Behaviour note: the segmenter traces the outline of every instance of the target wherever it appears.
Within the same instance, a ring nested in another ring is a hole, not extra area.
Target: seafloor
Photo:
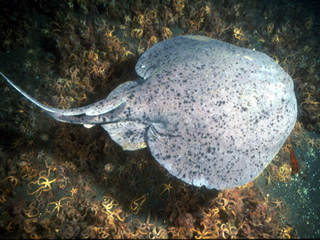
[[[258,50],[270,56],[282,66],[293,79],[298,103],[298,119],[295,127],[285,144],[262,174],[252,183],[231,190],[217,191],[190,186],[174,178],[153,159],[148,149],[131,152],[122,150],[100,126],[88,129],[78,125],[57,122],[25,99],[4,80],[0,79],[0,234],[0,238],[208,238],[320,238],[320,194],[320,66],[320,22],[319,1],[259,0],[242,1],[170,0],[159,1],[71,0],[52,1],[46,0],[28,1],[2,0],[0,5],[1,49],[0,70],[32,96],[48,105],[64,109],[88,104],[104,98],[119,84],[137,77],[134,67],[141,54],[160,41],[180,35],[195,34],[211,37],[239,46]]]

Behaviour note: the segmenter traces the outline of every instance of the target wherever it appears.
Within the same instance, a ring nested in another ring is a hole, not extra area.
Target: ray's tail
[[[58,114],[63,114],[63,110],[47,106],[38,101],[22,90],[10,80],[2,73],[0,71],[0,73],[4,79],[5,78],[8,83],[12,86],[26,98],[45,111],[49,114],[51,113]]]
[[[43,104],[22,90],[9,79],[2,73],[0,72],[1,76],[6,79],[7,82],[26,98],[42,109],[51,116],[57,120],[63,122],[67,122],[75,124],[82,124],[87,127],[90,127],[96,124],[108,123],[110,120],[107,115],[100,116],[109,112],[123,104],[125,102],[121,99],[112,99],[102,100],[93,104],[87,106],[65,110],[60,109],[51,107]]]

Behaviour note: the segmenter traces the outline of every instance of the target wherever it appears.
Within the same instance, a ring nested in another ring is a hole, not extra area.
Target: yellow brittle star
[[[112,215],[112,212],[110,211],[114,206],[118,206],[119,204],[116,200],[109,196],[104,196],[104,198],[105,198],[103,203],[102,204],[104,208],[102,211],[103,212],[107,214]]]
[[[74,197],[74,193],[75,195],[78,191],[79,190],[72,187],[71,191],[70,191],[72,195],[71,196],[73,199]]]
[[[63,205],[62,203],[61,205],[61,201],[65,200],[66,199],[70,199],[70,197],[66,197],[61,199],[57,202],[52,202],[47,205],[55,204],[55,207],[51,210],[53,211],[49,211],[49,210],[44,213],[53,213],[56,209],[57,211],[57,217],[59,214],[60,210]],[[65,204],[69,202],[68,200]]]
[[[214,232],[210,230],[209,231],[205,223],[203,222],[202,222],[199,224],[203,226],[203,230],[201,231],[196,229],[192,229],[195,233],[196,231],[197,236],[194,237],[197,239],[208,239],[217,238],[219,236],[218,233],[219,232]]]
[[[146,194],[142,195],[141,197],[134,199],[131,201],[131,205],[130,207],[131,209],[134,214],[138,214],[140,210],[141,209],[143,204],[146,200]]]
[[[161,197],[161,195],[162,195],[166,192],[168,192],[168,197],[170,197],[170,191],[171,189],[175,190],[174,187],[171,186],[171,182],[168,184],[163,184],[161,185],[165,187],[163,191],[160,193],[159,197]]]
[[[109,196],[104,196],[104,202],[102,202],[102,204],[104,208],[102,211],[102,212],[107,214],[111,216],[116,216],[119,220],[123,222],[125,218],[126,217],[121,218],[120,213],[123,211],[119,208],[117,208],[112,211],[110,210],[114,207],[119,205],[118,201]]]
[[[6,182],[4,181],[9,180],[10,184],[11,184],[11,186],[15,187],[19,182],[19,180],[14,176],[8,176],[8,177],[1,181],[1,183]]]
[[[223,238],[227,238],[231,237],[231,239],[232,239],[236,238],[238,233],[238,230],[229,220],[227,224],[223,224],[221,225],[222,235]]]
[[[49,169],[48,172],[47,176],[42,176],[42,172],[46,172],[45,171],[41,171],[39,174],[39,177],[37,181],[33,181],[28,184],[28,186],[31,190],[30,184],[36,184],[40,186],[37,190],[31,193],[30,194],[29,190],[27,191],[29,195],[37,194],[34,196],[38,197],[40,196],[42,192],[51,190],[51,183],[55,182],[56,180],[56,178],[50,181],[49,178],[51,169]]]
[[[209,208],[208,213],[206,213],[203,209],[202,213],[207,216],[209,217],[213,217],[217,214],[218,214],[220,210],[219,209],[215,207],[216,208],[210,209]]]
[[[24,209],[24,214],[29,218],[33,218],[38,216],[40,212],[40,210],[34,206],[35,201],[33,202],[29,205],[27,209]]]
[[[245,39],[245,37],[243,33],[240,31],[242,31],[241,27],[239,28],[235,28],[234,31],[234,37],[239,40],[241,41]]]

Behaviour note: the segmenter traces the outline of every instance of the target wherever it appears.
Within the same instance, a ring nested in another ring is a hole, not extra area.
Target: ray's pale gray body
[[[60,110],[43,105],[22,91],[6,78],[14,87],[30,100],[45,110],[57,120],[89,126],[99,124],[109,133],[112,138],[126,150],[135,150],[148,146],[154,158],[174,176],[189,184],[197,186],[205,186],[210,189],[227,189],[246,184],[254,179],[268,164],[279,150],[293,128],[296,120],[297,108],[292,79],[278,64],[265,54],[251,50],[237,47],[223,42],[200,36],[183,36],[160,42],[143,54],[136,65],[136,71],[141,79],[124,83],[114,90],[106,99],[88,106],[67,110]]]

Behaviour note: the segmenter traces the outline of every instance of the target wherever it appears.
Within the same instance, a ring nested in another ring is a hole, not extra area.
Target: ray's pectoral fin
[[[168,130],[166,129],[165,125],[159,124],[152,124],[147,133],[148,141],[147,141],[152,155],[157,161],[160,165],[164,167],[170,174],[188,183],[199,187],[203,185],[207,186],[208,182],[203,171],[201,173],[200,168],[204,165],[208,164],[200,161],[204,153],[198,150],[200,149],[199,142],[187,141],[189,140],[184,137],[188,136],[184,129],[180,129],[176,131]]]
[[[153,156],[157,161],[171,173],[175,161],[179,159],[179,155],[182,155],[182,152],[180,153],[181,147],[175,144],[177,139],[181,138],[178,134],[161,123],[153,123],[148,130],[147,135],[147,139],[148,145]],[[178,151],[172,151],[173,149]]]
[[[147,146],[145,140],[145,135],[148,125],[145,124],[132,121],[123,121],[125,122],[120,122],[105,124],[101,125],[109,134],[113,140],[121,146],[125,150],[135,150],[144,148]]]

